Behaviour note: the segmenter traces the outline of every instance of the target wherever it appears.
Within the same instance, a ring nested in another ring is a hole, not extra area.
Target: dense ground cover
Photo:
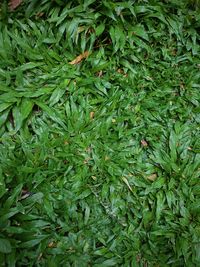
[[[200,29],[200,15],[198,2],[176,1],[69,1],[65,5],[62,0],[50,1],[45,0],[39,1],[27,0],[13,12],[8,12],[6,0],[1,6],[0,15],[0,196],[0,261],[3,266],[114,266],[200,266],[200,142],[199,137],[200,65],[199,55]]]

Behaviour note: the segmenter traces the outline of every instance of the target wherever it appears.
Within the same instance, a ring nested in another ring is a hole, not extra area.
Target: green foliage
[[[1,4],[0,35],[0,208],[0,262],[5,266],[171,266],[200,266],[200,184],[199,180],[200,168],[199,116],[200,62],[199,54],[200,30],[199,1],[179,1],[82,1],[40,1],[26,0],[13,12],[9,12],[6,1]],[[90,54],[87,58],[81,57],[78,64],[71,62],[86,51]]]

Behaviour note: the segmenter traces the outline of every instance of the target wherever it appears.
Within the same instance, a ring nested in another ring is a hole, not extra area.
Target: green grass
[[[1,266],[72,266],[76,267],[93,266],[97,267],[116,266],[132,267],[149,266],[195,267],[200,265],[200,105],[200,20],[199,1],[95,1],[91,0],[61,1],[39,1],[27,0],[14,12],[9,12],[6,1],[1,4],[0,15],[0,205],[0,258]],[[89,56],[78,64],[68,64],[85,51],[89,51]]]

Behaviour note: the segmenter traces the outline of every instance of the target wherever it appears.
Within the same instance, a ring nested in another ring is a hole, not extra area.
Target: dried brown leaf
[[[45,14],[44,12],[40,12],[36,14],[36,17],[40,18],[41,17]]]
[[[157,178],[157,174],[155,173],[153,174],[152,174],[146,178],[149,178],[147,179],[153,181]]]
[[[10,0],[9,5],[11,11],[12,9],[12,11],[16,9],[22,2],[22,0]]]
[[[52,241],[48,244],[48,248],[53,248],[57,247],[57,243],[53,241]]]
[[[97,74],[98,77],[102,77],[103,75],[103,71],[101,69]]]
[[[95,114],[93,111],[91,112],[90,113],[90,119],[93,119]]]
[[[85,51],[85,52],[76,57],[73,61],[69,62],[69,64],[74,65],[80,63],[81,61],[89,56],[89,51]]]
[[[141,144],[143,147],[147,147],[148,145],[148,143],[143,139],[142,141],[141,139]]]

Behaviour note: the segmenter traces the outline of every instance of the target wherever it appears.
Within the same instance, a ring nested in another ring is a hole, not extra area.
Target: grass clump
[[[0,227],[0,262],[5,266],[171,266],[198,266],[200,262],[200,219],[199,215],[200,187],[199,123],[200,79],[199,40],[200,19],[198,2],[180,1],[66,1],[30,1],[26,0],[15,11],[9,12],[6,1],[1,4],[0,39],[0,181]]]

